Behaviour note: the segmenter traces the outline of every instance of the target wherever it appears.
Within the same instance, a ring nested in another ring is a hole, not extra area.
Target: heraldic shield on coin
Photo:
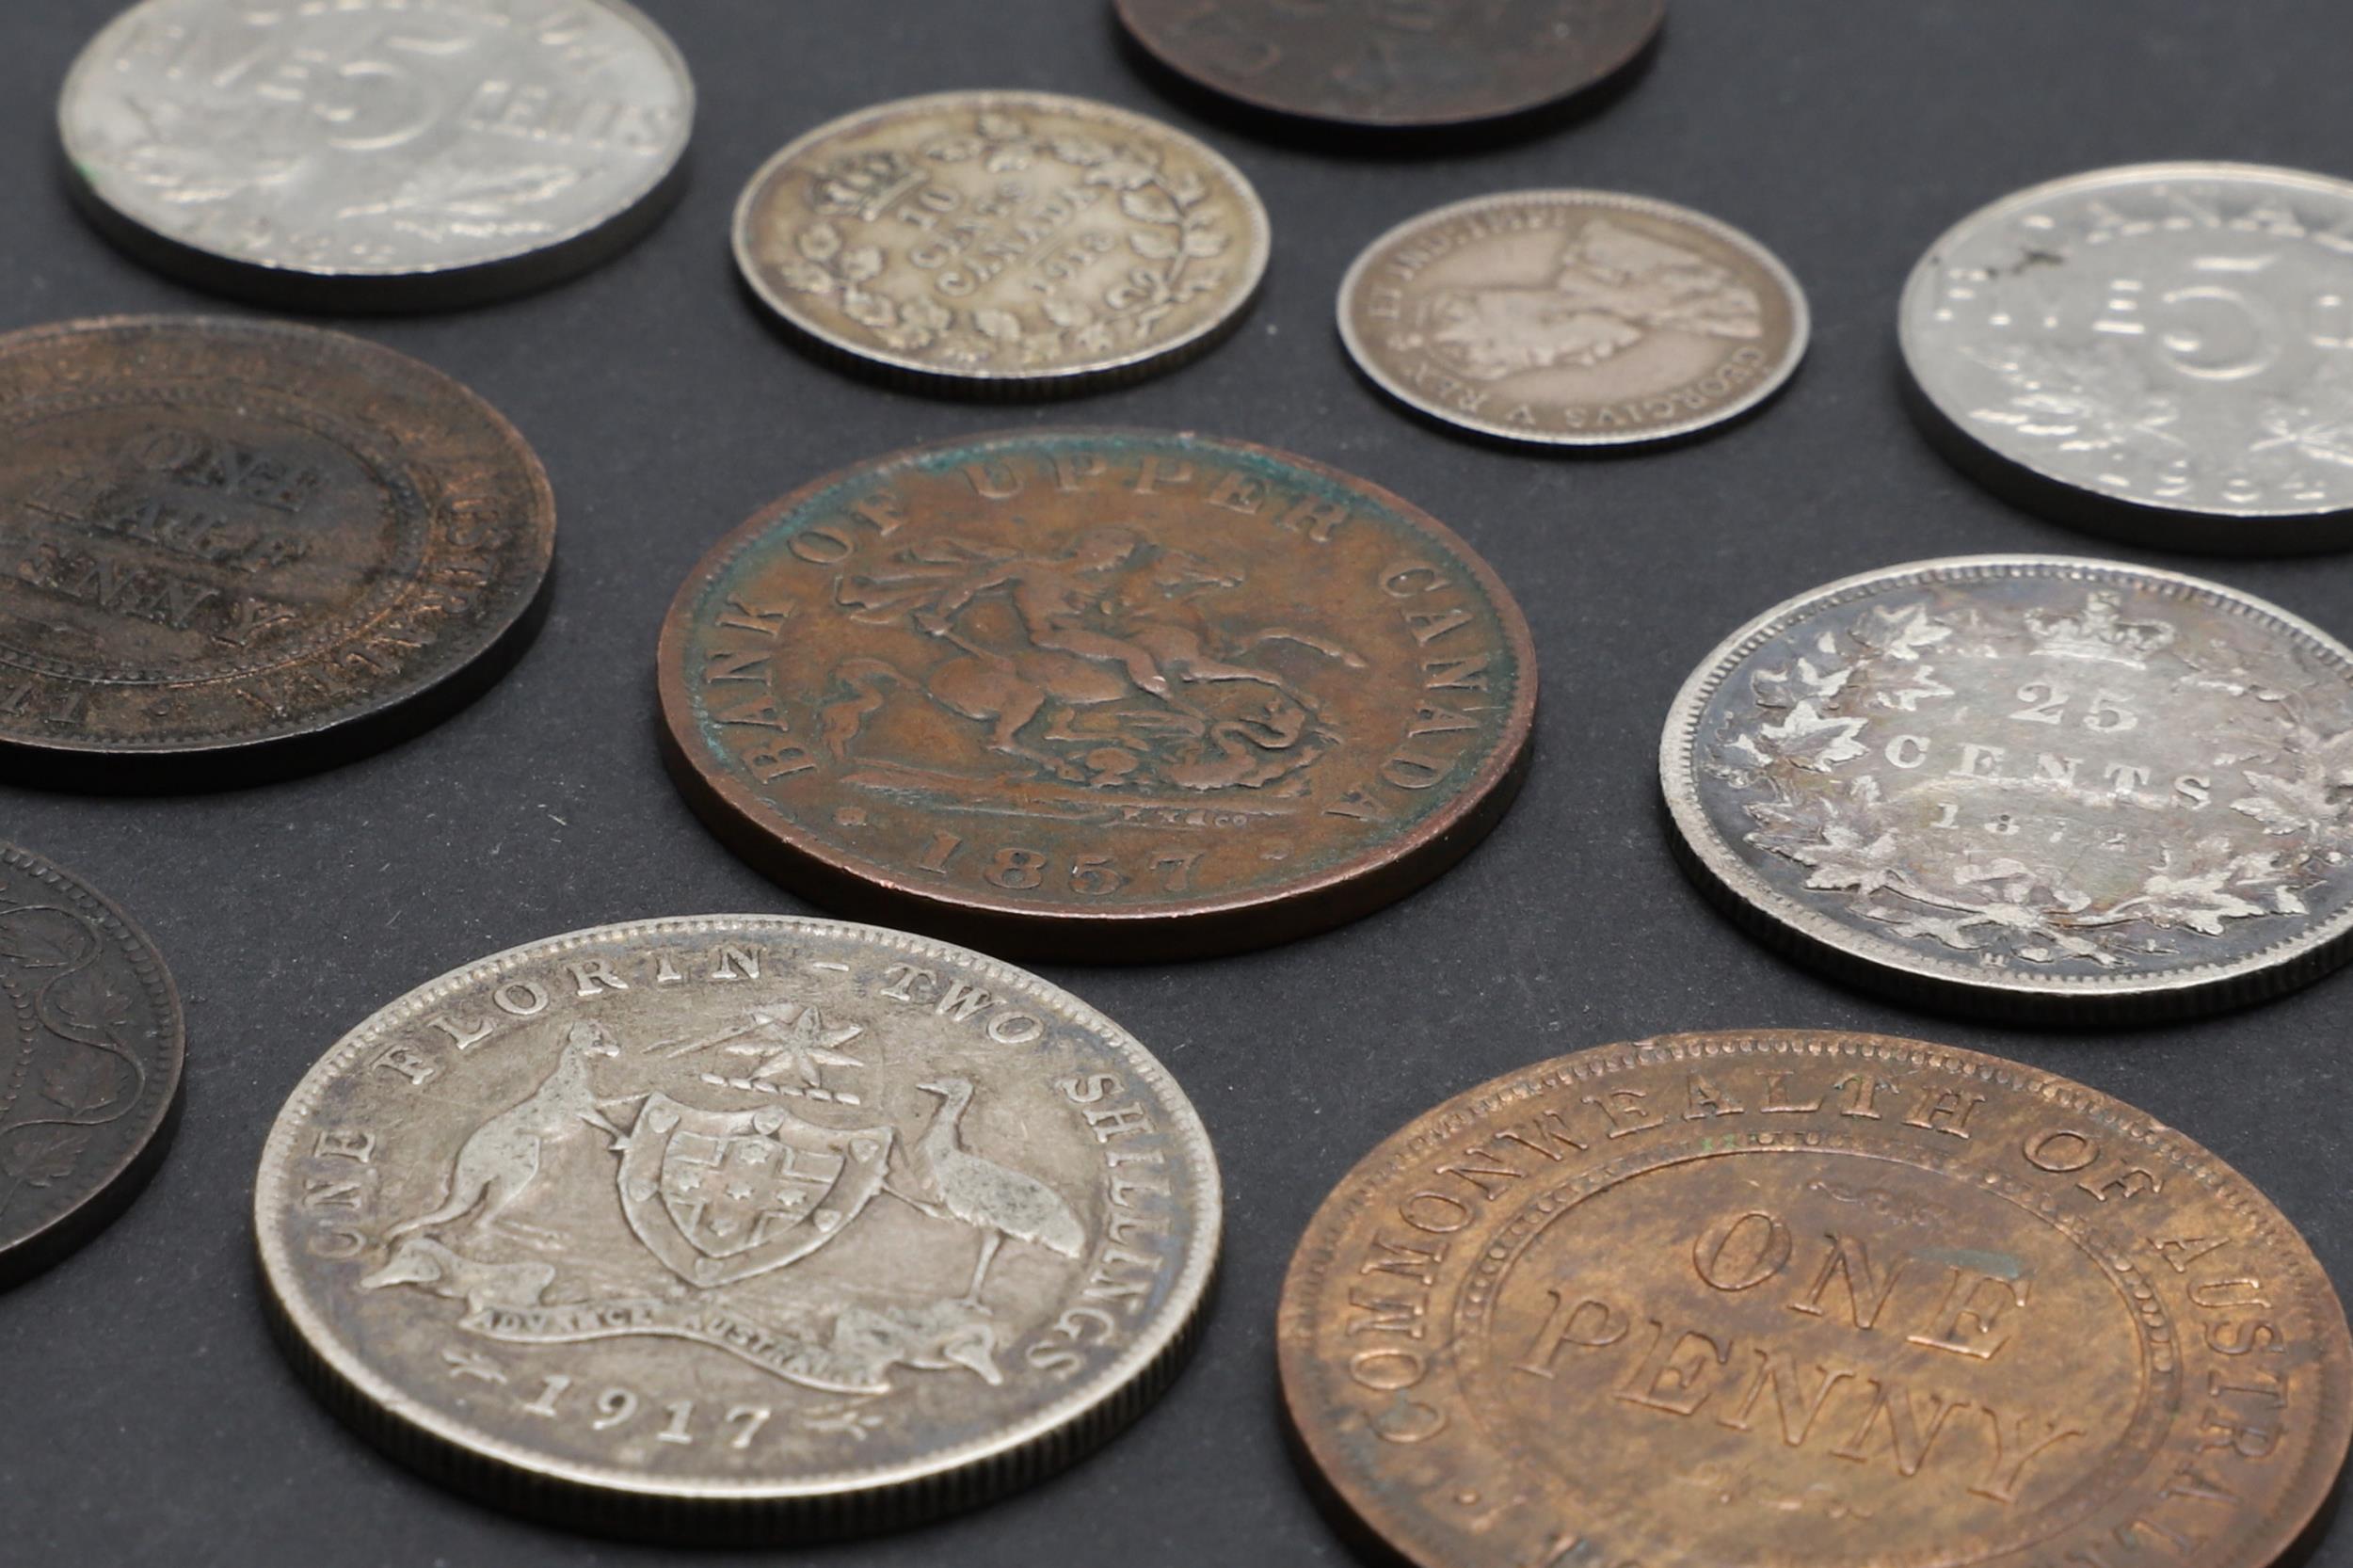
[[[544,472],[525,440],[482,399],[432,368],[356,337],[280,323],[160,315],[70,323],[0,337],[0,763],[31,782],[143,789],[216,784],[344,760],[443,715],[497,678],[529,640],[552,557],[555,504]]]
[[[263,1163],[255,1211],[268,1286],[294,1354],[339,1410],[392,1452],[496,1500],[601,1528],[747,1540],[884,1526],[979,1500],[1063,1465],[1135,1416],[1176,1372],[1215,1266],[1220,1219],[1218,1171],[1197,1115],[1162,1067],[1125,1032],[1051,985],[966,951],[866,927],[772,917],[712,917],[600,928],[502,954],[420,989],[359,1028],[313,1068],[281,1112]]]
[[[2226,163],[2176,163],[2096,170],[2019,191],[1968,216],[1932,246],[1915,267],[1902,297],[1900,337],[1926,428],[1954,459],[2001,490],[2064,521],[2153,547],[2258,553],[2340,548],[2353,541],[2353,183],[2293,170]]]
[[[2287,612],[2209,582],[2117,564],[2050,557],[1977,557],[1916,563],[1849,579],[1788,601],[1737,632],[1701,664],[1678,698],[1661,746],[1661,781],[1689,866],[1745,922],[1849,979],[2001,1016],[2097,1020],[2188,1013],[2254,1000],[2313,979],[2345,957],[2353,898],[2353,652]]]
[[[680,189],[694,112],[694,88],[682,57],[656,25],[624,0],[334,0],[330,3],[252,5],[209,0],[138,0],[93,39],[65,81],[57,117],[73,191],[99,227],[132,253],[206,287],[312,309],[403,309],[469,304],[555,281],[611,255],[649,229]]]
[[[114,906],[66,873],[27,851],[0,842],[0,1288],[16,1282],[54,1262],[116,1216],[136,1196],[164,1155],[180,1103],[184,1041],[184,1014],[171,980],[151,941]]]
[[[1787,381],[1803,357],[1810,330],[1804,294],[1782,264],[1750,236],[1705,216],[1666,202],[1606,192],[1540,189],[1471,199],[1414,218],[1381,236],[1355,262],[1340,288],[1339,329],[1353,358],[1378,387],[1412,408],[1449,424],[1499,440],[1561,448],[1668,442],[1731,421],[1761,405]]]
[[[1678,1035],[1584,1051],[1492,1080],[1421,1116],[1371,1152],[1325,1200],[1297,1251],[1283,1294],[1277,1339],[1287,1404],[1308,1454],[1353,1512],[1417,1568],[2015,1568],[2159,1560],[2198,1568],[2265,1568],[2297,1538],[2332,1492],[2353,1427],[2353,1340],[2325,1272],[2286,1219],[2234,1170],[2182,1135],[2096,1092],[2014,1063],[1913,1041],[1841,1032]]]
[[[749,859],[811,897],[1013,951],[1102,958],[1188,955],[1265,944],[1335,925],[1404,895],[1464,856],[1508,806],[1525,759],[1536,692],[1532,647],[1516,604],[1469,547],[1406,502],[1303,458],[1188,435],[1071,429],[982,438],[904,452],[824,479],[760,514],[705,558],[675,600],[660,656],[662,694],[674,774],[707,822]]]

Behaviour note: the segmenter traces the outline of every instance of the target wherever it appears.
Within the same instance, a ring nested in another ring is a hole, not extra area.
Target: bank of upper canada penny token
[[[126,317],[67,324],[0,336],[0,766],[28,782],[146,789],[217,783],[343,760],[441,715],[496,676],[525,641],[551,562],[555,514],[545,474],[522,437],[481,399],[436,370],[363,340],[298,326],[195,317]]]
[[[2353,1347],[2330,1281],[2291,1224],[2242,1176],[2186,1137],[2093,1090],[2017,1064],[1915,1041],[1833,1032],[1683,1034],[1583,1051],[1489,1081],[1420,1116],[1371,1152],[1325,1200],[1297,1251],[1282,1298],[1277,1343],[1289,1412],[1313,1462],[1353,1512],[1417,1568],[1636,1563],[1651,1568],[2020,1568],[2156,1551],[2185,1568],[2265,1568],[2299,1537],[2329,1496],[2346,1456]]]
[[[2353,540],[2353,184],[2293,170],[2220,163],[2180,163],[2104,169],[2030,187],[1970,216],[1934,244],[1914,269],[1902,299],[1900,338],[1925,428],[1955,460],[2007,494],[2064,521],[2150,546],[2250,553],[2341,548]]]
[[[1172,367],[1212,345],[1236,326],[1262,280],[1271,248],[1268,216],[1249,181],[1223,156],[1190,136],[1144,116],[1082,99],[1041,92],[956,91],[888,103],[832,120],[789,144],[755,174],[737,206],[733,234],[739,268],[755,295],[806,345],[848,367],[976,395],[1018,395],[1096,388]]]
[[[611,925],[514,949],[434,981],[371,1017],[312,1067],[287,1101],[266,1144],[254,1204],[267,1297],[293,1358],[339,1412],[392,1452],[478,1495],[582,1526],[671,1538],[773,1539],[904,1523],[1028,1483],[1103,1441],[1157,1398],[1189,1350],[1215,1268],[1221,1212],[1218,1171],[1201,1121],[1161,1064],[1127,1032],[1065,992],[977,953],[896,933],[808,919],[718,916]]]
[[[108,901],[32,852],[0,841],[0,1288],[15,1283],[56,1261],[112,1220],[132,1201],[163,1158],[180,1104],[184,1032],[181,1004],[170,978],[151,941]]]
[[[96,35],[66,78],[58,121],[72,188],[100,228],[137,257],[212,289],[315,309],[405,309],[467,304],[550,283],[604,260],[649,229],[680,186],[695,103],[685,62],[652,21],[622,0],[388,0],[260,6],[219,0],[140,0]]]
[[[1697,878],[1752,929],[1852,981],[1996,1016],[2094,1022],[2198,1012],[2251,1001],[2310,981],[2345,959],[2353,913],[2353,651],[2290,613],[2212,582],[2114,563],[2033,555],[1917,562],[1840,581],[1775,607],[1732,635],[1702,663],[1679,694],[1662,741],[1660,774],[1677,840]]]
[[[1343,0],[1301,6],[1282,0],[1116,0],[1126,32],[1154,59],[1197,86],[1265,113],[1369,131],[1426,132],[1510,118],[1558,105],[1614,76],[1642,55],[1664,21],[1665,0]]]
[[[1806,349],[1810,316],[1801,288],[1778,260],[1747,234],[1693,211],[1647,198],[1584,190],[1529,190],[1465,200],[1402,223],[1375,241],[1354,263],[1339,290],[1339,331],[1355,363],[1384,392],[1420,414],[1488,438],[1548,447],[1618,447],[1673,441],[1732,421],[1763,404],[1793,376]]]
[[[1508,808],[1527,756],[1537,679],[1528,629],[1509,592],[1464,541],[1401,498],[1311,461],[1247,444],[1181,434],[1066,428],[981,437],[899,452],[818,481],[755,516],[699,564],[675,599],[660,649],[661,695],[672,773],[705,821],[746,859],[819,903],[1011,952],[1087,960],[1164,959],[1265,945],[1333,926],[1403,896],[1465,856]]]

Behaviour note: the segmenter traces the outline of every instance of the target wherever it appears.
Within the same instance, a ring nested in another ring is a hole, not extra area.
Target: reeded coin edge
[[[738,196],[730,224],[731,245],[739,275],[772,316],[836,363],[855,370],[890,372],[918,384],[1000,391],[1008,395],[1106,386],[1173,367],[1216,345],[1239,327],[1262,288],[1272,255],[1272,220],[1256,188],[1239,168],[1209,143],[1178,128],[1120,106],[1073,95],[1018,89],[957,89],[888,101],[838,117],[795,137],[759,167]],[[843,335],[818,323],[763,278],[752,232],[758,199],[780,170],[815,145],[889,118],[921,113],[952,105],[975,113],[1029,109],[1104,121],[1141,136],[1163,138],[1181,147],[1236,190],[1249,225],[1248,275],[1229,308],[1187,333],[1128,352],[1069,365],[1031,367],[1008,372],[960,370]]]
[[[1750,655],[1801,616],[1916,584],[2034,576],[2090,582],[2121,579],[2169,597],[2194,599],[2303,640],[2334,670],[2353,682],[2353,652],[2320,628],[2265,600],[2195,576],[2124,563],[2067,556],[1991,554],[1927,559],[1853,575],[1785,600],[1722,641],[1688,678],[1672,707],[1659,749],[1659,783],[1688,867],[1705,873],[1704,884],[1736,901],[1735,914],[1753,920],[1769,937],[1804,937],[1809,954],[1889,990],[1942,985],[2022,1002],[2060,1002],[2072,1014],[2121,1002],[2143,1011],[2164,1002],[2186,1014],[2246,1003],[2304,984],[2353,953],[2353,901],[2326,921],[2234,960],[2196,964],[2138,976],[1991,974],[1982,969],[1901,946],[1806,907],[1771,887],[1715,834],[1700,803],[1692,758],[1706,703]]]
[[[1667,200],[1625,193],[1578,188],[1524,188],[1455,201],[1413,216],[1388,229],[1362,250],[1345,274],[1337,293],[1336,313],[1339,334],[1352,361],[1385,393],[1412,411],[1446,424],[1520,445],[1571,448],[1630,448],[1667,443],[1738,421],[1784,390],[1804,359],[1811,338],[1811,307],[1800,282],[1780,258],[1748,232],[1705,214]],[[1721,241],[1754,261],[1782,292],[1791,312],[1791,342],[1781,360],[1740,397],[1690,419],[1624,434],[1531,431],[1522,426],[1470,416],[1427,404],[1380,361],[1358,331],[1351,316],[1366,279],[1388,249],[1417,232],[1510,203],[1547,206],[1591,206],[1641,213],[1689,225]]]
[[[881,928],[814,918],[751,914],[664,918],[593,927],[518,946],[447,973],[377,1011],[312,1064],[282,1106],[265,1143],[255,1188],[253,1219],[267,1303],[296,1362],[338,1412],[383,1448],[479,1492],[512,1494],[528,1508],[563,1495],[601,1494],[616,1510],[599,1523],[622,1526],[631,1504],[676,1504],[681,1528],[701,1528],[696,1506],[743,1505],[753,1514],[808,1507],[829,1525],[856,1529],[973,1503],[1068,1464],[1132,1420],[1173,1376],[1194,1343],[1222,1252],[1223,1205],[1220,1170],[1204,1123],[1174,1077],[1146,1048],[1105,1016],[1050,983],[971,950]],[[386,1035],[456,994],[520,967],[600,942],[744,932],[848,939],[888,951],[936,954],[969,968],[1008,992],[1024,995],[1092,1034],[1122,1058],[1168,1109],[1171,1139],[1186,1150],[1200,1200],[1185,1260],[1159,1320],[1096,1379],[1000,1434],[920,1461],[839,1471],[785,1484],[651,1480],[640,1474],[552,1458],[420,1406],[331,1332],[311,1304],[277,1224],[288,1207],[298,1128],[328,1086]]]
[[[208,761],[286,747],[312,748],[350,733],[356,748],[370,749],[382,742],[352,733],[429,704],[443,691],[469,691],[488,663],[496,673],[534,632],[552,576],[556,504],[551,481],[534,446],[494,404],[445,371],[368,338],[308,324],[221,315],[158,312],[72,319],[0,333],[0,360],[18,350],[86,334],[169,330],[194,337],[221,336],[259,340],[308,340],[336,351],[362,376],[392,366],[470,408],[516,464],[516,473],[534,493],[527,516],[520,520],[543,538],[530,581],[520,584],[472,642],[456,645],[444,667],[430,679],[365,692],[341,706],[219,737],[131,742],[99,742],[0,732],[0,753],[26,758],[138,763],[175,760]],[[310,663],[321,656],[312,652],[222,679],[241,680]],[[395,606],[349,627],[336,647],[362,637]],[[485,585],[486,600],[503,586],[494,581]],[[423,494],[429,511],[437,499],[429,489]],[[280,385],[281,393],[298,394],[299,386]],[[210,680],[176,684],[207,685]]]
[[[2174,161],[2115,166],[2057,178],[2017,190],[1977,209],[1941,233],[1914,264],[1899,296],[1897,332],[1900,353],[1913,388],[1945,424],[1942,436],[1963,444],[1969,456],[2023,472],[2038,487],[2054,487],[2059,494],[2155,520],[2206,523],[2245,521],[2336,521],[2353,515],[2353,504],[2334,508],[2183,505],[2104,490],[2052,472],[1984,440],[1971,428],[1967,409],[1959,406],[1933,374],[1936,362],[1921,343],[1922,319],[1931,309],[1941,269],[1952,251],[1985,230],[2041,202],[2090,191],[2154,182],[2254,181],[2332,196],[2353,209],[2353,182],[2283,167],[2226,161]],[[2335,549],[2342,539],[2266,543],[2260,551]],[[2149,543],[2183,542],[2185,548],[2215,548],[2206,544],[2175,540],[2142,540]]]
[[[1359,1487],[1361,1452],[1342,1445],[1329,1423],[1315,1420],[1306,1398],[1333,1374],[1314,1356],[1315,1308],[1336,1263],[1339,1235],[1378,1195],[1384,1183],[1423,1156],[1503,1109],[1551,1090],[1648,1065],[1757,1055],[1848,1056],[1893,1060],[1998,1084],[2081,1114],[2155,1153],[2186,1174],[2249,1226],[2249,1240],[2302,1266],[2293,1272],[2303,1309],[2340,1354],[2321,1360],[2320,1408],[2290,1506],[2250,1518],[2248,1542],[2215,1568],[2266,1568],[2297,1540],[2329,1499],[2353,1445],[2353,1343],[2341,1299],[2305,1238],[2263,1192],[2215,1153],[2133,1107],[2073,1080],[1984,1053],[1902,1037],[1847,1031],[1758,1030],[1673,1033],[1587,1048],[1497,1076],[1454,1096],[1397,1129],[1355,1163],[1319,1205],[1291,1258],[1278,1301],[1276,1348],[1286,1412],[1315,1466],[1357,1519],[1421,1568],[1462,1568],[1433,1538],[1410,1531],[1417,1518]]]
[[[671,191],[690,145],[698,104],[696,83],[684,56],[662,27],[629,0],[573,0],[603,8],[638,32],[668,71],[680,94],[680,130],[666,157],[655,161],[644,182],[599,216],[528,245],[451,264],[420,264],[394,267],[325,266],[278,261],[197,243],[152,228],[133,210],[115,201],[92,171],[85,148],[77,145],[72,108],[87,78],[104,69],[108,45],[144,11],[173,0],[138,0],[104,25],[76,56],[62,84],[55,118],[60,146],[74,189],[133,232],[241,273],[328,284],[421,280],[492,273],[541,254],[565,252],[609,228],[627,225],[648,202],[660,202]]]
[[[148,1073],[142,1101],[160,1101],[160,1109],[145,1112],[146,1128],[116,1174],[13,1242],[0,1245],[0,1283],[49,1266],[88,1238],[76,1232],[83,1225],[104,1226],[135,1198],[161,1162],[175,1131],[185,1077],[186,1016],[178,988],[152,938],[133,920],[81,877],[18,845],[0,841],[0,866],[28,874],[51,888],[84,916],[94,916],[145,986],[158,1020],[157,1069]],[[27,1013],[31,1004],[0,984],[0,1002]],[[119,1120],[129,1120],[142,1109],[136,1105]]]
[[[834,471],[760,509],[708,552],[684,580],[667,613],[656,660],[664,746],[690,804],[704,813],[724,812],[728,827],[747,823],[798,862],[821,869],[811,882],[840,877],[928,916],[970,924],[995,920],[1030,933],[1060,930],[1101,933],[1200,928],[1202,946],[1176,945],[1181,956],[1200,956],[1266,944],[1273,938],[1217,937],[1208,928],[1248,927],[1259,913],[1289,913],[1294,935],[1308,935],[1368,915],[1433,881],[1470,853],[1506,816],[1532,757],[1539,676],[1533,635],[1517,601],[1485,557],[1447,525],[1385,488],[1314,459],[1237,440],[1133,427],[1068,425],[985,432],[905,448]],[[1395,856],[1356,856],[1314,876],[1249,895],[1207,895],[1112,910],[1075,903],[1024,902],[972,892],[947,899],[914,882],[905,869],[858,856],[807,829],[708,761],[712,748],[700,733],[683,666],[688,616],[737,558],[782,521],[832,488],[920,466],[946,454],[1017,445],[1035,448],[1059,440],[1100,440],[1124,439],[1161,440],[1297,467],[1353,489],[1422,533],[1467,568],[1495,613],[1517,668],[1513,703],[1491,755],[1451,798],[1398,843]],[[1304,912],[1328,903],[1338,907],[1324,918]]]

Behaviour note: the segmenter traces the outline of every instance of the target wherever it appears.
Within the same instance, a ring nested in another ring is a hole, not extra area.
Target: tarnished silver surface
[[[1529,190],[1475,198],[1427,213],[1389,231],[1360,254],[1340,286],[1338,329],[1354,361],[1382,390],[1416,410],[1464,429],[1515,442],[1561,447],[1620,446],[1673,440],[1737,418],[1769,398],[1793,375],[1806,349],[1810,317],[1801,289],[1784,265],[1751,236],[1694,211],[1645,198],[1586,190]]]
[[[2345,959],[2353,904],[2353,652],[2317,629],[2265,602],[2199,579],[2104,562],[2031,555],[1917,562],[1844,580],[1781,604],[1733,635],[1703,663],[1677,697],[1661,746],[1661,783],[1689,864],[1742,920],[1847,978],[2006,1016],[2102,1019],[2193,1012],[2250,1000],[2308,981]]]
[[[104,229],[141,257],[213,286],[310,304],[371,307],[457,302],[536,285],[590,264],[644,232],[673,189],[690,135],[695,97],[685,63],[658,26],[623,0],[339,0],[258,6],[227,0],[141,0],[95,36],[67,77],[59,106],[59,129],[76,189]]]
[[[1168,368],[1211,346],[1237,325],[1267,269],[1271,240],[1267,214],[1243,173],[1203,142],[1144,116],[1079,98],[1039,92],[956,91],[882,104],[824,124],[787,145],[754,175],[737,207],[733,237],[739,267],[756,295],[810,346],[855,365],[977,393],[1021,393],[1096,387]]]
[[[1900,307],[1901,345],[1932,436],[1990,483],[2062,520],[2149,544],[2223,551],[2330,549],[2353,541],[2353,184],[2292,170],[2218,162],[2119,167],[2019,191],[1966,218],[1934,244],[1913,270]]]
[[[1219,1173],[1196,1112],[1159,1063],[1125,1032],[1055,986],[965,950],[869,927],[760,915],[608,925],[510,951],[423,986],[353,1031],[296,1088],[270,1135],[256,1191],[256,1225],[269,1293],[292,1354],[341,1413],[395,1454],[491,1498],[596,1528],[749,1540],[902,1522],[1027,1482],[1101,1441],[1157,1396],[1183,1357],[1216,1264],[1220,1221]]]

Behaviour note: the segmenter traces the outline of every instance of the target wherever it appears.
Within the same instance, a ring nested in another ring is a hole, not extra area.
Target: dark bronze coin
[[[179,1107],[184,1036],[181,1006],[171,980],[149,939],[108,902],[29,852],[0,842],[0,1286],[20,1282],[82,1243],[125,1208],[162,1160]]]
[[[1013,952],[1091,960],[1191,956],[1277,942],[1353,920],[1419,887],[1467,853],[1506,810],[1525,761],[1537,689],[1533,651],[1521,612],[1490,568],[1452,533],[1401,499],[1320,464],[1247,444],[1176,434],[1076,429],[1003,434],[903,451],[819,480],[757,515],[703,559],[676,598],[659,652],[664,736],[678,783],[712,829],[758,867],[819,903]]]
[[[225,319],[153,317],[78,322],[0,336],[0,765],[32,783],[149,789],[207,785],[344,759],[444,713],[488,684],[525,643],[551,562],[555,515],[545,474],[522,437],[480,398],[439,372],[369,342],[310,328]]]
[[[1417,1568],[1853,1568],[2265,1567],[2296,1543],[2332,1493],[2353,1429],[2353,1340],[2327,1273],[2286,1218],[2214,1153],[2104,1094],[2015,1063],[1911,1040],[1835,1032],[1683,1034],[1584,1051],[1491,1080],[1422,1115],[1370,1153],[1325,1201],[1298,1249],[1283,1295],[1277,1341],[1288,1408],[1308,1455],[1354,1515]]]
[[[1510,118],[1557,105],[1610,78],[1640,56],[1664,22],[1663,0],[1117,0],[1117,11],[1129,36],[1155,60],[1195,85],[1267,114],[1368,129],[1426,131]]]

